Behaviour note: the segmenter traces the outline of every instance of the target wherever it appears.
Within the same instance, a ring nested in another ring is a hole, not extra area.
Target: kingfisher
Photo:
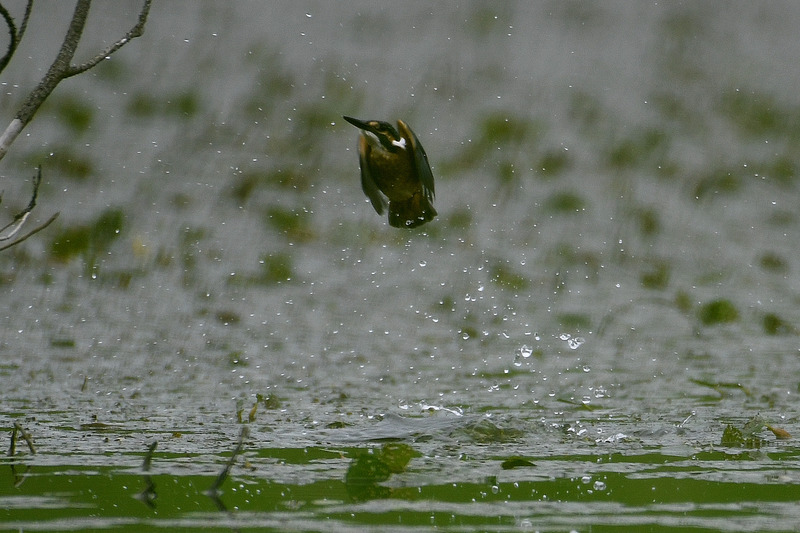
[[[401,228],[414,228],[431,220],[438,214],[432,204],[435,195],[434,180],[426,154],[418,138],[406,123],[397,119],[397,129],[389,123],[375,120],[364,121],[343,115],[344,119],[361,130],[358,142],[362,190],[380,216],[388,206],[388,221],[391,226]]]

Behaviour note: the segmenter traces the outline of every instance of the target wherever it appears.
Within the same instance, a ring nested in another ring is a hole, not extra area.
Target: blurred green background
[[[706,514],[687,525],[726,529],[724,506],[742,510],[766,493],[774,520],[748,514],[747,527],[790,530],[798,519],[790,505],[799,483],[796,446],[757,426],[771,452],[732,451],[764,467],[761,478],[727,464],[728,455],[717,452],[725,425],[741,426],[758,415],[793,434],[798,414],[798,286],[800,127],[798,8],[792,3],[467,2],[458,4],[347,2],[155,2],[144,34],[92,71],[61,83],[0,165],[5,221],[27,204],[31,178],[41,163],[44,181],[35,214],[41,222],[58,210],[60,218],[42,233],[0,255],[0,369],[4,426],[21,419],[35,437],[56,473],[114,449],[109,475],[137,464],[152,439],[169,475],[183,475],[175,454],[196,453],[200,477],[213,475],[252,407],[250,449],[262,449],[250,483],[340,483],[358,454],[348,448],[392,438],[415,444],[409,485],[423,489],[437,483],[491,483],[491,461],[528,456],[554,480],[580,480],[587,456],[620,453],[622,464],[663,464],[666,457],[710,482],[699,499],[674,471],[652,474],[685,489],[684,508]],[[340,115],[409,123],[426,149],[435,175],[439,218],[417,230],[397,231],[376,215],[360,190],[355,130]],[[36,3],[26,38],[1,80],[0,119],[8,122],[54,58],[73,6],[67,2]],[[546,518],[544,528],[622,525],[611,508],[575,497],[573,512],[538,506],[547,489],[569,501],[576,492],[544,485],[509,496],[521,507],[501,527],[526,529],[525,513]],[[76,62],[115,41],[136,21],[139,1],[94,4]],[[637,524],[680,528],[686,513],[647,506],[625,482],[646,474],[631,466],[632,476],[613,474],[619,505],[630,505]],[[286,453],[322,445],[342,453],[314,459],[325,467],[284,471],[303,461],[279,459]],[[464,520],[435,525],[469,524],[471,491],[456,491],[448,514]],[[295,529],[318,528],[324,507],[286,518]],[[714,484],[722,464],[743,498]],[[408,492],[378,493],[401,501],[385,511],[402,515]],[[402,422],[430,417],[443,425],[421,431]],[[357,507],[384,525],[379,505]],[[252,524],[277,528],[266,510]],[[22,17],[23,5],[8,3],[13,16]],[[443,505],[447,497],[436,492],[425,498]],[[337,524],[349,524],[347,504]],[[788,491],[763,492],[777,482]],[[768,465],[780,456],[780,474]]]

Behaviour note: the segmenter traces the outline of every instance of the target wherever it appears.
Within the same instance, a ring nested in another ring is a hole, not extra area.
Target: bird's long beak
[[[373,129],[366,122],[352,117],[347,116],[343,116],[344,119],[353,125],[360,129],[370,131]]]

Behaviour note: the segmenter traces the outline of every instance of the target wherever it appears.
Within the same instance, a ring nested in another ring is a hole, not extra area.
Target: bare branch
[[[24,127],[25,124],[18,118],[14,118],[0,136],[0,160],[4,157],[10,146],[17,137]]]
[[[44,229],[48,226],[59,216],[60,212],[57,212],[49,218],[46,222],[27,233],[18,239],[10,243],[0,247],[0,251],[2,251],[12,247],[24,241],[33,235]]]
[[[28,205],[25,209],[16,215],[12,221],[0,230],[0,242],[12,239],[21,229],[32,211],[35,208],[42,177],[41,172],[41,166],[39,166],[36,174],[33,179],[33,192]],[[59,213],[57,213],[52,216],[43,224],[35,228],[26,234],[10,243],[0,247],[0,251],[14,246],[22,242],[47,227],[58,217]]]
[[[25,441],[28,445],[29,449],[32,454],[36,454],[36,449],[31,436],[18,422],[15,422],[13,427],[11,444],[8,453],[9,456],[13,456],[16,450],[15,441],[18,433]]]
[[[152,0],[145,0],[137,22],[125,36],[97,55],[82,65],[71,65],[72,61],[83,31],[90,6],[92,0],[77,0],[73,16],[61,47],[56,58],[44,77],[28,96],[15,117],[0,137],[0,160],[4,157],[10,146],[24,128],[31,120],[42,104],[61,81],[67,78],[83,72],[93,67],[126,44],[143,33]]]
[[[8,28],[9,36],[9,42],[7,51],[0,61],[0,72],[5,69],[16,49],[18,43],[17,32],[13,19],[5,7],[0,3],[0,14],[5,21]]]
[[[86,62],[80,65],[71,65],[63,77],[70,77],[83,72],[92,68],[107,58],[131,40],[142,35],[143,35],[145,26],[151,5],[151,0],[145,0],[144,4],[140,12],[138,22],[119,40]]]
[[[10,146],[56,87],[62,80],[89,70],[117,51],[133,39],[143,35],[152,0],[145,0],[136,23],[123,37],[85,63],[75,66],[72,61],[82,35],[92,0],[77,0],[71,21],[62,44],[54,61],[38,85],[31,91],[14,118],[0,136],[0,161],[5,156]],[[32,8],[33,0],[28,0],[24,17],[18,31],[15,26],[14,20],[4,6],[0,3],[0,16],[4,19],[10,35],[9,47],[4,57],[0,58],[0,73],[4,69],[12,57],[25,32]],[[34,180],[34,190],[27,208],[15,216],[11,222],[0,230],[0,242],[13,239],[22,228],[36,204],[41,177],[40,166]],[[48,221],[10,243],[0,247],[1,251],[18,244],[46,227],[55,220],[59,213],[55,213]]]
[[[28,23],[32,9],[33,4],[33,0],[28,0],[25,13],[21,24],[19,29],[17,33],[17,43],[18,45],[21,41],[27,28]]]
[[[1,229],[0,230],[0,241],[4,241],[12,238],[21,228],[28,216],[35,206],[39,188],[41,181],[41,166],[39,166],[37,170],[37,174],[33,179],[33,192],[28,206],[22,211],[16,215],[12,221]],[[8,232],[5,231],[11,228]]]
[[[30,15],[33,3],[33,0],[28,0],[22,22],[19,29],[16,28],[13,18],[3,4],[0,4],[0,15],[5,21],[8,28],[10,40],[6,54],[0,60],[0,73],[4,70],[12,58],[24,35]]]
[[[42,182],[42,165],[38,166],[36,174],[33,178],[33,193],[27,207],[18,213],[13,220],[0,230],[0,242],[9,240],[15,236],[22,228],[36,205],[36,199],[39,195],[39,186]],[[20,243],[29,237],[38,233],[51,224],[60,215],[57,213],[52,216],[43,224],[36,227],[18,239],[3,246],[0,246],[0,253],[4,250]]]
[[[28,445],[29,449],[32,454],[36,454],[36,449],[32,437],[29,432],[26,431],[19,423],[15,423],[15,428],[17,428],[19,432]]]
[[[10,456],[14,456],[16,452],[16,442],[17,434],[20,428],[17,422],[13,428],[11,438],[9,449],[7,455]]]
[[[74,13],[61,47],[53,63],[37,86],[29,95],[16,116],[22,123],[23,127],[28,124],[36,112],[45,100],[65,76],[70,67],[70,63],[76,50],[84,28],[91,0],[77,0]]]

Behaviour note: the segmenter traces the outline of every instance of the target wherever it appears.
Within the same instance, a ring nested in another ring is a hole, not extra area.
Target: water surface
[[[0,258],[5,311],[0,314],[0,414],[9,439],[15,422],[32,436],[37,454],[19,439],[13,457],[3,458],[0,523],[9,530],[192,529],[530,531],[794,531],[799,523],[800,467],[795,436],[798,432],[798,199],[798,9],[792,4],[679,5],[543,3],[381,6],[370,3],[185,3],[156,3],[145,33],[96,70],[62,83],[2,163],[4,218],[24,207],[35,166],[42,163],[45,180],[36,214],[41,222],[60,210],[56,224]],[[414,231],[398,231],[374,213],[359,187],[355,131],[340,115],[408,122],[424,144],[436,177],[438,219]],[[6,73],[0,110],[9,119],[51,61],[68,7],[35,12],[26,41]],[[130,2],[124,11],[95,5],[79,55],[109,44],[133,22],[138,5]],[[233,453],[243,426],[249,430],[217,495],[208,492]]]

